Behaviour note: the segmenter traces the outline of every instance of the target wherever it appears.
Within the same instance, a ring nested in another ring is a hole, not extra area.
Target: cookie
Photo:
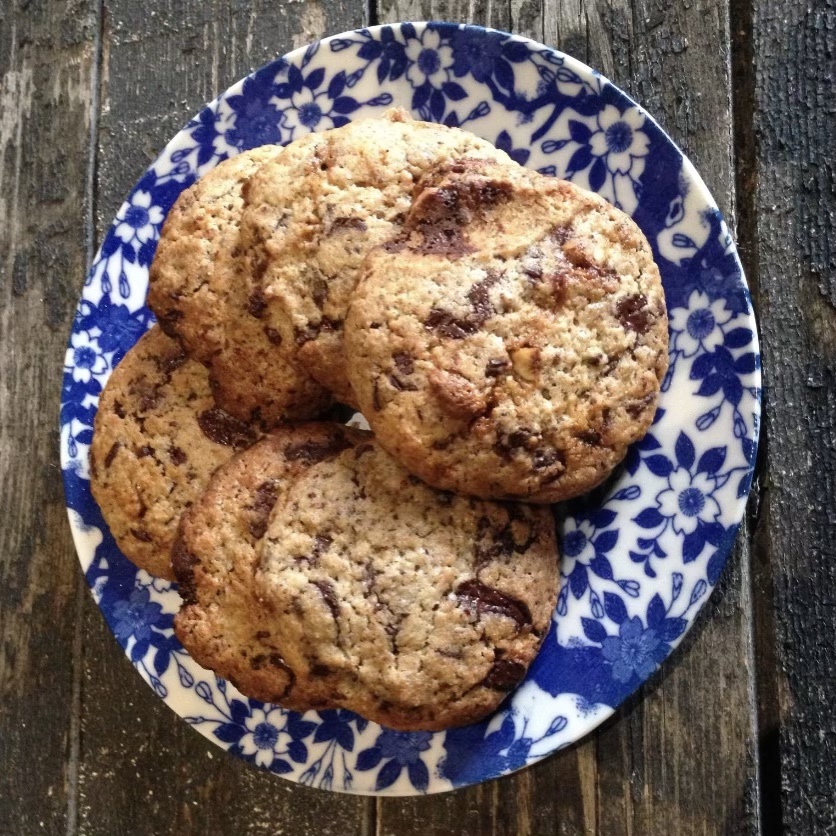
[[[555,502],[586,492],[601,482],[625,456],[628,446],[645,435],[654,415],[668,356],[667,316],[660,276],[647,240],[630,218],[595,195],[568,183],[521,169],[513,170],[472,160],[433,171],[418,192],[401,235],[370,253],[345,323],[345,347],[350,378],[359,406],[382,445],[412,472],[433,486],[480,497]]]
[[[92,492],[120,550],[132,563],[158,577],[174,579],[169,558],[180,515],[198,498],[214,470],[237,451],[255,442],[257,433],[215,406],[204,366],[187,358],[180,346],[155,326],[138,341],[110,376],[99,402],[90,454]]]
[[[517,166],[505,153],[466,131],[409,119],[403,110],[390,110],[380,118],[359,120],[317,136],[305,147],[312,157],[289,195],[285,162],[281,156],[261,167],[246,186],[242,239],[252,260],[252,272],[263,287],[267,305],[266,318],[285,343],[296,344],[303,367],[345,403],[355,404],[347,378],[342,343],[343,322],[363,259],[370,248],[397,233],[409,207],[416,180],[431,167],[446,160],[476,155]]]
[[[293,709],[343,707],[395,729],[437,730],[474,722],[494,710],[523,677],[547,631],[556,600],[558,577],[554,522],[549,509],[464,498],[431,489],[403,469],[371,439],[310,468],[286,487],[275,505],[262,545],[254,584],[271,615],[272,632],[283,663],[293,672],[293,682],[279,702]]]
[[[274,627],[253,592],[256,546],[265,532],[272,507],[285,486],[308,467],[340,452],[364,435],[336,424],[308,423],[277,429],[221,466],[214,475],[199,500],[182,516],[172,554],[172,563],[184,603],[174,622],[176,635],[195,661],[233,683],[248,696],[266,701],[282,698],[293,685],[294,675],[282,659]]]
[[[164,331],[181,343],[188,355],[206,365],[217,405],[240,420],[259,423],[267,429],[282,418],[299,419],[314,416],[327,406],[331,396],[295,363],[296,347],[292,341],[284,341],[264,318],[264,302],[248,271],[239,238],[243,201],[241,194],[243,185],[261,166],[282,151],[278,146],[263,146],[224,161],[179,196],[165,221],[150,272],[148,302]]]

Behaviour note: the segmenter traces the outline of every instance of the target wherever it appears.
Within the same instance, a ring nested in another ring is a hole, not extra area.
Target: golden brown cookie
[[[395,109],[378,118],[362,120],[295,142],[281,155],[261,167],[246,186],[242,241],[252,260],[252,272],[263,287],[267,306],[265,318],[286,344],[297,345],[302,366],[344,403],[355,403],[346,374],[342,343],[343,322],[361,263],[370,249],[398,232],[410,205],[415,182],[429,169],[442,161],[473,156],[485,157],[517,168],[517,164],[489,143],[465,131],[410,119],[404,111]],[[296,153],[295,181],[289,190],[285,154]],[[310,155],[306,165],[297,162],[305,151]]]
[[[263,542],[254,584],[270,614],[271,634],[284,666],[293,673],[292,682],[278,702],[293,709],[344,707],[392,728],[436,730],[474,722],[494,710],[523,677],[547,631],[556,601],[558,578],[554,523],[549,509],[459,497],[429,488],[402,468],[371,439],[311,467],[289,483],[276,502]]]
[[[175,633],[194,659],[232,683],[250,697],[266,701],[280,700],[294,685],[295,675],[281,657],[281,644],[274,625],[254,594],[253,587],[257,545],[264,534],[271,510],[281,492],[305,469],[332,456],[363,438],[363,434],[337,424],[307,423],[276,429],[217,469],[203,494],[182,517],[172,555],[172,562],[184,603],[175,619]]]
[[[402,233],[370,254],[345,323],[345,346],[350,379],[359,405],[382,446],[413,473],[434,486],[476,496],[550,503],[577,495],[597,486],[623,458],[630,444],[643,437],[652,420],[668,355],[667,317],[660,275],[647,240],[630,218],[595,195],[564,182],[522,169],[510,170],[483,160],[448,165],[430,174],[415,199]]]
[[[164,331],[182,344],[188,355],[206,365],[217,404],[240,420],[259,422],[264,427],[271,427],[281,418],[300,419],[318,415],[329,403],[330,397],[296,362],[296,345],[282,339],[265,318],[264,301],[249,272],[239,236],[243,202],[241,193],[244,183],[263,165],[282,150],[275,146],[263,146],[224,161],[181,194],[166,219],[150,273],[148,302]]]
[[[215,407],[204,366],[187,358],[178,344],[155,326],[129,351],[111,375],[102,394],[96,416],[91,451],[91,490],[120,549],[131,562],[155,576],[174,579],[169,558],[180,515],[199,497],[214,470],[237,451],[252,444],[258,435],[248,426]]]

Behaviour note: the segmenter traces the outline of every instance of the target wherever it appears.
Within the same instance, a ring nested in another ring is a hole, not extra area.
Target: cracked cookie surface
[[[366,438],[364,433],[336,424],[313,422],[278,428],[218,468],[199,500],[181,517],[171,559],[184,603],[174,621],[175,633],[192,657],[202,665],[231,682],[249,697],[265,701],[276,701],[289,694],[297,678],[282,656],[280,637],[253,589],[257,545],[266,531],[270,513],[282,490],[305,469]]]
[[[540,502],[559,501],[593,489],[623,459],[629,445],[644,436],[652,420],[668,358],[667,318],[661,280],[648,242],[632,220],[599,197],[567,183],[522,169],[510,170],[483,160],[446,165],[429,173],[418,190],[401,234],[369,254],[346,321],[345,342],[348,369],[357,401],[382,446],[418,476],[433,486],[476,496]]]
[[[289,193],[283,155],[263,165],[246,186],[242,239],[252,260],[251,271],[263,288],[266,302],[265,319],[286,344],[297,345],[301,364],[342,402],[355,404],[347,376],[342,343],[343,322],[361,265],[369,249],[397,233],[409,208],[415,183],[429,169],[442,161],[479,155],[517,168],[512,160],[489,143],[465,131],[411,119],[403,110],[393,109],[379,118],[361,120],[293,143],[288,150],[300,143],[299,154],[309,153]]]
[[[156,326],[142,336],[114,370],[99,400],[91,452],[91,490],[121,551],[132,563],[154,575],[174,580],[169,556],[181,513],[198,498],[214,470],[237,451],[255,442],[257,435],[252,428],[219,409],[213,400],[205,367],[187,358],[181,347]]]
[[[435,730],[474,722],[497,707],[523,677],[549,627],[558,589],[557,552],[553,517],[548,509],[461,497],[431,489],[411,475],[371,439],[311,467],[288,485],[275,504],[261,549],[254,585],[270,613],[284,661],[295,674],[295,682],[280,702],[292,708],[344,707],[392,728]]]
[[[306,138],[295,150],[265,145],[222,162],[180,195],[166,218],[150,273],[148,302],[164,331],[179,341],[188,355],[206,365],[217,405],[241,420],[256,421],[267,429],[282,418],[299,419],[316,416],[329,404],[330,396],[296,363],[296,345],[283,340],[265,318],[265,306],[260,287],[254,283],[239,236],[243,207],[242,189],[249,178],[264,164],[281,153],[283,162],[274,169],[276,189],[289,196],[298,175],[298,157],[306,158]]]

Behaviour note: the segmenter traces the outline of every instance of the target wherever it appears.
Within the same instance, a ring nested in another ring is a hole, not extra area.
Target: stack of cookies
[[[92,490],[119,546],[130,560],[153,574],[178,581],[183,603],[174,628],[193,657],[251,697],[298,709],[345,707],[393,728],[434,730],[474,722],[493,710],[523,677],[548,629],[559,585],[552,503],[583,493],[603,481],[650,425],[667,362],[667,325],[661,281],[647,241],[629,218],[591,193],[524,169],[491,145],[464,131],[416,121],[397,110],[280,147],[260,147],[221,164],[180,196],[167,218],[151,272],[149,303],[159,320],[116,368],[101,398],[91,453]],[[363,413],[372,432],[346,427],[332,419],[340,403]]]

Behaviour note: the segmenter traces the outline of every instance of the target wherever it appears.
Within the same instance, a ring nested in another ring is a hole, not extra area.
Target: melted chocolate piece
[[[432,308],[424,324],[427,328],[447,337],[454,339],[462,339],[468,335],[474,333],[477,329],[476,325],[471,321],[458,319],[449,312],[436,308]]]
[[[400,372],[405,375],[411,375],[414,371],[414,365],[413,358],[409,355],[405,353],[396,353],[393,358],[395,365]]]
[[[278,497],[279,486],[276,480],[270,480],[262,483],[256,490],[251,504],[248,509],[252,515],[248,527],[251,536],[256,540],[260,540],[266,532],[270,513]]]
[[[183,315],[182,311],[178,310],[169,310],[162,314],[157,316],[157,321],[163,333],[172,338],[178,337],[178,322],[182,319]]]
[[[565,455],[562,451],[555,449],[548,449],[540,448],[535,450],[532,456],[532,464],[535,469],[540,470],[548,468],[557,463],[559,463],[565,466]]]
[[[474,579],[462,582],[455,591],[462,604],[466,609],[475,609],[478,615],[489,614],[496,614],[512,619],[517,625],[517,631],[522,630],[525,626],[533,624],[529,607],[523,602],[494,588],[488,586],[480,581]]]
[[[621,299],[616,306],[616,314],[623,327],[639,334],[645,333],[650,327],[653,321],[651,313],[647,307],[647,298],[642,294],[636,294]]]
[[[490,670],[482,682],[484,686],[501,691],[510,691],[520,682],[525,675],[526,671],[526,666],[521,663],[508,659],[499,658],[495,660]]]
[[[263,292],[260,288],[256,288],[250,295],[247,302],[247,310],[250,315],[258,319],[262,318],[267,305]]]
[[[300,444],[288,445],[285,449],[285,456],[290,461],[303,461],[309,464],[324,460],[352,446],[344,436],[340,435],[322,442],[305,442]]]
[[[170,449],[169,454],[172,463],[178,466],[184,464],[188,459],[187,454],[180,448],[175,446]]]
[[[114,405],[114,413],[121,419],[125,419],[126,415],[125,409],[121,403],[115,400]]]
[[[339,616],[339,605],[336,597],[336,593],[332,584],[327,581],[313,581],[312,583],[320,592],[326,604],[330,610],[335,621],[337,621]]]
[[[181,537],[177,536],[171,550],[171,565],[178,582],[178,591],[186,605],[198,603],[197,590],[194,578],[194,567],[200,562],[196,555],[187,549]]]
[[[109,468],[112,464],[119,450],[123,445],[121,442],[117,441],[113,443],[104,460],[104,464],[106,468]]]
[[[635,419],[639,417],[655,399],[655,393],[651,392],[639,401],[636,401],[626,406],[626,411],[630,417]]]
[[[171,374],[176,370],[185,364],[188,358],[186,354],[181,350],[176,351],[178,352],[159,358],[158,363],[158,367],[166,376],[166,383],[170,378]]]
[[[324,278],[320,276],[316,276],[312,282],[311,295],[316,306],[321,309],[328,295],[328,285]]]
[[[149,543],[153,542],[153,539],[149,532],[144,529],[130,529],[130,533],[138,540],[142,542]]]
[[[282,343],[282,338],[279,332],[275,329],[271,327],[267,327],[265,330],[265,334],[270,343],[279,347]]]
[[[144,445],[137,450],[137,458],[144,458],[149,456],[153,456],[155,451],[150,445]]]
[[[392,387],[398,391],[417,391],[418,387],[414,384],[408,381],[401,381],[396,375],[390,375],[388,379]]]
[[[197,419],[200,429],[207,438],[216,443],[238,449],[251,445],[257,438],[256,433],[244,423],[234,418],[219,408],[211,408],[199,414]]]
[[[568,241],[572,234],[572,229],[564,225],[557,225],[550,231],[549,236],[551,238],[559,244],[562,245]]]
[[[601,441],[600,433],[594,430],[581,432],[576,434],[576,438],[577,438],[584,443],[591,446],[598,446]]]
[[[499,359],[492,359],[486,364],[485,373],[485,377],[498,377],[499,375],[510,367],[510,361]]]
[[[295,683],[296,678],[294,673],[283,658],[278,652],[270,652],[272,653],[258,654],[250,658],[250,667],[254,670],[261,670],[268,666],[276,668],[283,671],[288,677],[288,683],[283,691],[272,696],[270,701],[277,702],[287,696]]]
[[[473,309],[473,316],[472,320],[475,326],[480,326],[496,312],[489,298],[489,289],[499,281],[501,275],[491,270],[486,277],[472,286],[467,295],[467,297]]]

